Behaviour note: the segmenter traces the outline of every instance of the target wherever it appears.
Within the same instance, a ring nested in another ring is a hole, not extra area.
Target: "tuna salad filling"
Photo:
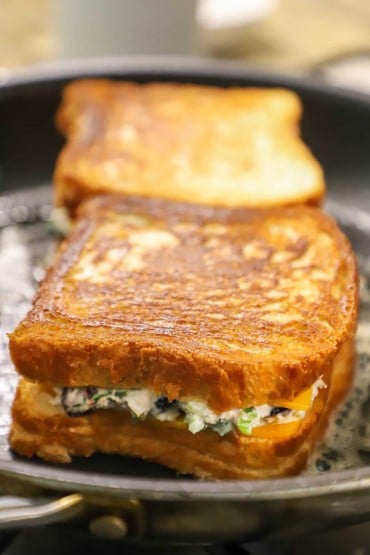
[[[150,416],[162,422],[167,421],[183,420],[189,431],[194,434],[208,428],[222,436],[234,430],[246,435],[251,435],[253,428],[274,423],[286,423],[300,420],[305,417],[306,411],[286,408],[282,406],[272,406],[267,404],[241,409],[231,410],[218,414],[209,409],[206,404],[198,401],[183,402],[179,400],[171,401],[165,396],[155,394],[149,390],[145,389],[128,390],[122,389],[109,389],[94,387],[80,387],[70,388],[57,388],[57,403],[61,402],[65,411],[69,416],[76,417],[85,415],[94,410],[112,408],[129,410],[134,418],[143,419]],[[311,387],[311,404],[318,393],[319,389],[327,387],[321,377]]]

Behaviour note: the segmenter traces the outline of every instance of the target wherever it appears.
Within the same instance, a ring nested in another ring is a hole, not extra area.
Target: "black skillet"
[[[0,400],[0,482],[9,483],[11,489],[22,484],[23,494],[32,485],[33,491],[44,496],[31,500],[25,498],[14,501],[12,510],[0,510],[0,527],[37,524],[74,518],[77,525],[85,526],[88,521],[92,531],[100,535],[171,541],[239,541],[254,538],[274,538],[363,521],[370,519],[370,457],[366,454],[370,440],[366,433],[366,391],[369,381],[367,369],[370,358],[370,295],[367,290],[370,225],[370,97],[333,88],[313,80],[260,73],[239,65],[170,59],[131,58],[98,60],[44,66],[13,74],[2,73],[0,77],[0,127],[1,139],[0,184],[0,307],[2,334],[0,338]],[[51,249],[52,239],[44,223],[50,207],[50,184],[54,160],[63,142],[54,129],[54,116],[62,88],[69,80],[84,76],[103,76],[140,81],[171,81],[223,86],[284,86],[297,91],[304,102],[303,136],[324,166],[328,185],[328,207],[349,235],[359,255],[363,279],[363,294],[356,384],[351,399],[339,415],[326,443],[316,452],[306,472],[298,477],[265,481],[201,481],[179,476],[159,466],[128,458],[96,456],[64,466],[52,465],[36,460],[24,460],[12,454],[7,445],[9,407],[16,379],[8,359],[5,331],[10,331],[28,307],[45,252]]]

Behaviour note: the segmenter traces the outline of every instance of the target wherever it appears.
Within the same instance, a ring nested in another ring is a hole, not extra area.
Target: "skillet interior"
[[[201,83],[223,86],[238,85],[287,86],[299,92],[304,104],[303,136],[324,166],[329,190],[328,207],[340,218],[356,249],[365,258],[369,254],[367,246],[370,234],[370,224],[367,219],[366,211],[370,206],[368,186],[370,171],[370,100],[366,97],[337,90],[309,81],[261,74],[233,65],[212,65],[199,62],[181,64],[177,61],[141,61],[109,60],[101,63],[73,64],[21,74],[4,82],[0,90],[0,116],[3,148],[1,154],[1,190],[11,193],[2,209],[9,211],[11,202],[24,204],[24,197],[14,201],[13,193],[50,183],[55,157],[62,143],[54,128],[53,119],[62,86],[70,79],[79,76],[106,75],[110,77],[143,81],[159,80]],[[255,482],[201,482],[181,477],[161,467],[133,459],[117,457],[95,456],[87,460],[77,460],[68,467],[51,465],[38,461],[24,461],[14,456],[7,447],[8,409],[14,385],[14,374],[5,367],[8,362],[4,360],[1,371],[8,384],[2,388],[3,424],[0,430],[0,470],[55,489],[77,489],[81,491],[109,491],[114,494],[133,494],[149,499],[220,498],[226,499],[257,500],[307,497],[332,491],[350,491],[361,487],[370,488],[370,463],[366,457],[357,457],[354,465],[347,469],[318,474],[313,471],[296,478]],[[49,241],[44,234],[42,223],[23,228],[30,246],[37,243],[36,255]],[[24,295],[19,307],[3,319],[3,327],[8,330],[17,322],[17,310],[24,311],[30,297],[29,293]],[[50,190],[38,189],[38,193],[26,193],[26,203],[40,202],[44,204],[49,202]],[[0,356],[5,358],[6,340],[3,333]],[[20,268],[13,267],[14,279]],[[366,320],[368,310],[364,305],[363,313]]]

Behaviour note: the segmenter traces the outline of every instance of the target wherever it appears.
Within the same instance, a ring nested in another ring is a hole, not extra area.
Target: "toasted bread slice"
[[[202,477],[229,479],[265,478],[294,474],[302,470],[315,443],[324,431],[331,411],[342,398],[350,385],[353,365],[353,344],[350,339],[341,349],[333,364],[331,384],[329,390],[322,390],[298,428],[293,434],[283,438],[263,439],[245,436],[239,433],[230,433],[221,438],[213,431],[207,430],[194,434],[174,423],[153,420],[135,421],[126,411],[112,410],[99,410],[86,416],[74,418],[66,415],[61,406],[54,403],[53,394],[42,386],[22,379],[18,388],[13,408],[13,422],[10,437],[11,446],[17,453],[29,457],[36,455],[50,462],[68,463],[74,455],[90,456],[93,452],[115,453],[140,457],[163,464],[182,473],[189,473]]]
[[[316,381],[330,366],[341,345],[353,334],[357,319],[358,291],[356,262],[349,243],[331,218],[315,208],[302,207],[255,211],[222,209],[138,198],[103,197],[91,200],[83,208],[73,233],[62,246],[37,295],[31,311],[10,337],[11,354],[17,370],[29,379],[61,386],[93,386],[149,389],[170,399],[201,400],[216,412],[293,398]]]
[[[193,85],[156,83],[143,85],[127,82],[116,82],[105,80],[84,80],[69,84],[64,90],[62,103],[57,114],[57,126],[67,139],[67,144],[59,156],[54,176],[56,205],[65,205],[71,212],[85,198],[101,193],[130,194],[212,205],[259,207],[321,203],[325,190],[323,173],[319,164],[300,138],[298,127],[302,109],[299,98],[291,91],[279,89],[230,88],[226,89]]]

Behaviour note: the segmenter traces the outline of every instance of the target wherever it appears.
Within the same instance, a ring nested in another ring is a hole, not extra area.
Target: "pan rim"
[[[284,72],[262,69],[255,65],[230,60],[171,56],[152,56],[138,55],[136,56],[119,56],[91,58],[83,58],[35,63],[23,68],[1,68],[0,75],[0,91],[33,84],[88,77],[96,74],[108,78],[118,72],[133,74],[138,77],[155,76],[159,78],[169,77],[188,79],[206,78],[223,81],[227,79],[260,81],[269,86],[296,88],[312,92],[320,93],[324,96],[334,96],[339,99],[350,100],[363,104],[370,108],[370,95],[364,93],[327,83],[323,77],[316,74],[307,74],[303,72]]]
[[[58,467],[30,461],[11,460],[9,461],[0,461],[0,473],[25,483],[60,491],[75,491],[81,493],[97,494],[101,493],[114,496],[133,496],[146,500],[215,500],[256,502],[290,500],[348,493],[363,493],[370,491],[370,467],[345,470],[314,476],[301,475],[290,477],[260,480],[197,480],[189,478],[140,478],[119,476],[112,474],[101,474],[97,472],[74,470],[62,470]]]

